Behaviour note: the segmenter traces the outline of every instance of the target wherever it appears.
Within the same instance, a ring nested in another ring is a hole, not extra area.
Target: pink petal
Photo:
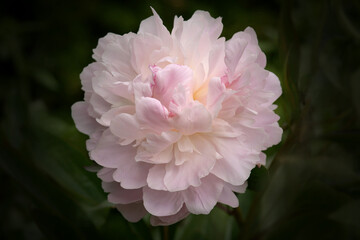
[[[169,216],[161,217],[151,216],[150,221],[151,225],[154,226],[163,226],[170,225],[174,223],[178,222],[183,219],[189,215],[189,211],[187,209],[185,205],[184,205],[179,212],[173,215]]]
[[[283,131],[282,129],[277,122],[269,126],[267,126],[266,125],[265,130],[267,134],[267,140],[264,146],[267,148],[277,144],[280,143],[282,137]]]
[[[152,165],[146,163],[140,162],[136,162],[134,158],[136,156],[135,155],[131,158],[124,159],[124,160],[116,171],[114,172],[113,177],[115,181],[120,182],[121,186],[126,189],[135,189],[140,188],[146,185],[147,185],[147,181],[146,181],[149,170],[150,169]]]
[[[147,187],[143,187],[143,197],[144,205],[147,211],[153,215],[158,216],[166,216],[173,215],[180,211],[182,207],[184,202],[181,193],[177,192],[160,191],[151,189]]]
[[[136,202],[142,200],[142,189],[126,189],[122,188],[118,182],[113,182],[109,183],[103,182],[102,185],[105,191],[109,192],[108,197],[108,201],[115,204],[127,204]]]
[[[136,107],[136,117],[141,125],[147,128],[148,129],[152,129],[160,132],[165,131],[169,129],[168,117],[168,112],[166,108],[156,99],[147,97],[143,97],[137,102]]]
[[[159,135],[155,134],[151,134],[147,135],[146,139],[140,144],[138,148],[136,158],[135,156],[136,161],[141,161],[158,164],[161,163],[167,163],[173,159],[173,149],[172,145],[182,136],[178,133],[169,131],[171,132],[163,132]]]
[[[113,105],[119,105],[132,100],[133,96],[129,93],[127,84],[124,86],[118,78],[114,77],[114,75],[107,70],[106,70],[99,72],[93,77],[92,82],[92,89],[93,87],[95,93],[102,97],[104,100]]]
[[[244,184],[236,186],[232,185],[228,183],[226,185],[228,188],[235,192],[240,193],[245,193],[245,192],[247,188],[248,184],[246,181]]]
[[[132,115],[124,113],[121,113],[121,114],[117,116],[111,121],[110,126],[110,130],[111,132],[122,140],[124,145],[129,144],[135,140],[140,138],[142,137],[142,133],[140,132],[140,128],[136,118]]]
[[[183,108],[180,114],[172,118],[172,125],[183,134],[188,135],[201,132],[207,132],[211,131],[212,117],[208,110],[199,102],[195,101]]]
[[[136,222],[142,219],[147,213],[146,209],[144,208],[142,200],[138,202],[127,204],[117,204],[116,207],[127,220],[131,222]]]
[[[210,175],[203,180],[201,186],[197,187],[191,187],[185,191],[182,192],[187,209],[192,213],[197,214],[209,214],[216,204],[218,200],[219,196],[222,191],[223,185],[216,177]]]
[[[192,143],[199,152],[200,153],[192,152],[194,153],[182,152],[176,152],[175,158],[180,158],[171,162],[166,165],[166,172],[164,180],[165,185],[169,191],[179,191],[187,189],[190,186],[200,186],[201,182],[201,179],[209,174],[215,163],[216,159],[216,153],[212,144],[205,139],[199,136],[194,135],[191,138]],[[175,165],[180,164],[182,165]]]
[[[207,107],[207,108],[212,115],[213,119],[214,118],[219,114],[217,113],[221,110],[223,99],[224,101],[226,88],[219,77],[214,78],[210,79],[209,83],[207,99],[206,103]]]
[[[106,102],[103,98],[98,95],[94,93],[90,96],[89,103],[96,114],[97,116],[95,117],[97,117],[103,114],[109,110],[111,106],[108,102]]]
[[[121,113],[126,113],[131,115],[135,113],[135,107],[132,105],[124,105],[126,106],[121,106],[112,108],[103,114],[102,115],[100,119],[97,119],[97,120],[100,124],[104,126],[109,127],[112,120],[118,115],[123,114]]]
[[[136,74],[129,60],[131,52],[130,47],[130,42],[136,35],[132,33],[121,35],[114,34],[109,32],[107,35],[99,40],[98,46],[94,50],[93,58],[97,61],[106,64],[107,68],[113,71],[113,72],[120,73],[129,81],[134,78]]]
[[[280,84],[280,82],[277,76],[271,72],[269,72],[269,74],[265,81],[265,84],[264,91],[272,93],[273,95],[269,100],[270,103],[272,103],[282,94],[282,90]]]
[[[90,117],[87,111],[89,104],[85,102],[78,102],[74,104],[73,104],[71,108],[72,112],[71,110],[72,117],[74,120],[76,126],[79,131],[85,134],[90,134],[99,128],[100,126],[94,119]]]
[[[169,32],[163,24],[162,20],[153,8],[150,9],[152,10],[153,14],[154,15],[142,21],[140,25],[138,33],[148,33],[158,37],[163,40],[166,44],[170,44],[171,42],[171,37]]]
[[[153,88],[153,97],[160,100],[163,105],[167,107],[172,99],[175,92],[176,86],[181,83],[185,88],[188,95],[191,95],[193,86],[192,87],[193,73],[190,68],[186,66],[182,66],[175,64],[169,64],[163,69],[157,71],[154,75],[154,80],[155,84]]]
[[[99,165],[110,168],[115,168],[119,167],[122,163],[131,160],[135,162],[136,147],[135,149],[132,145],[122,146],[117,143],[117,139],[109,130],[105,130],[97,144],[95,148],[90,153],[91,158],[96,161]]]
[[[247,152],[247,150],[241,150],[241,146],[239,142],[235,139],[218,138],[214,138],[213,141],[216,148],[220,155],[224,158],[217,160],[215,165],[211,172],[212,173],[223,180],[233,185],[241,185],[247,180],[249,176],[251,171],[259,161],[258,155],[252,155]]]
[[[168,190],[164,183],[164,178],[166,173],[165,166],[162,164],[156,164],[158,165],[154,165],[149,171],[149,173],[147,177],[147,183],[149,188],[156,190],[161,190],[166,191]]]
[[[228,75],[230,84],[238,75],[239,74],[237,70],[241,58],[247,45],[248,44],[246,40],[241,38],[237,35],[235,34],[231,39],[226,42],[226,53],[225,62],[228,69]]]
[[[113,179],[113,174],[115,170],[116,169],[108,168],[103,168],[97,172],[97,176],[104,182],[111,182],[115,181]]]
[[[89,64],[88,66],[84,68],[80,75],[80,77],[82,85],[82,90],[86,92],[93,92],[92,84],[92,80],[98,71],[99,72],[106,70],[106,68],[103,64],[96,62]]]
[[[239,202],[237,197],[232,191],[232,190],[225,186],[224,186],[222,191],[220,195],[218,200],[219,202],[230,206],[234,208],[238,207],[239,206]]]

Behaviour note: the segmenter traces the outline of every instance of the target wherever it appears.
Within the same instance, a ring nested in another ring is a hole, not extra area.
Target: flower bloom
[[[273,111],[276,107],[273,103],[282,93],[278,78],[272,73],[264,69],[266,62],[266,57],[259,47],[256,34],[251,27],[237,33],[228,41],[221,37],[222,27],[221,18],[213,19],[208,12],[196,11],[192,17],[185,22],[182,17],[174,17],[174,29],[170,32],[166,29],[157,13],[153,10],[154,15],[142,21],[138,33],[119,35],[110,33],[100,40],[92,56],[96,61],[85,68],[80,76],[85,96],[85,101],[75,103],[72,107],[72,115],[78,130],[88,135],[87,148],[90,154],[90,158],[103,168],[96,173],[102,181],[102,188],[108,193],[108,200],[113,203],[126,219],[133,222],[138,221],[147,214],[151,214],[151,225],[166,225],[174,223],[186,217],[189,213],[198,214],[208,214],[218,202],[233,207],[238,207],[238,200],[234,192],[243,193],[247,186],[247,180],[252,169],[258,165],[264,165],[266,157],[262,151],[280,142],[282,131],[277,122],[279,118]]]

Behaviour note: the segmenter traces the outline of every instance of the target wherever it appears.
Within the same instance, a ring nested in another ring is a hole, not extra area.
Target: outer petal
[[[220,195],[218,200],[219,202],[230,206],[234,208],[238,207],[239,206],[239,202],[237,197],[236,196],[232,191],[231,189],[225,186],[224,186],[222,191]]]
[[[210,174],[209,176],[205,178],[202,182],[201,186],[197,187],[191,187],[187,190],[183,192],[183,194],[186,206],[191,213],[198,214],[209,214],[216,204],[221,193],[223,188],[223,185],[220,180]]]
[[[147,185],[146,179],[151,165],[146,163],[140,162],[136,162],[134,156],[135,158],[135,153],[132,158],[125,159],[127,160],[121,163],[123,164],[114,172],[113,177],[115,181],[120,182],[121,186],[126,189],[135,189],[140,188],[146,185]]]
[[[104,190],[109,193],[108,197],[108,201],[115,204],[127,204],[136,202],[142,200],[142,189],[125,189],[121,187],[119,183],[115,182],[109,183],[103,182],[102,185]]]
[[[269,72],[269,74],[265,81],[265,84],[264,91],[272,93],[274,95],[269,99],[269,103],[273,103],[282,93],[282,88],[281,90],[280,82],[277,76],[271,72]]]
[[[187,209],[185,205],[184,205],[180,211],[174,215],[162,217],[151,216],[150,221],[151,225],[156,226],[170,225],[174,223],[178,222],[183,219],[189,215],[189,211]]]
[[[132,146],[128,145],[129,146],[122,146],[117,143],[117,138],[107,129],[102,135],[94,150],[93,149],[90,153],[91,158],[96,161],[99,165],[110,168],[116,168],[130,160],[135,161],[134,157],[137,149]]]
[[[94,119],[90,117],[87,111],[88,107],[89,107],[88,103],[84,102],[78,102],[74,104],[73,104],[71,108],[72,112],[71,113],[77,128],[79,131],[85,134],[90,134],[100,127],[100,126]]]
[[[108,168],[103,168],[97,172],[97,176],[104,182],[111,182],[115,181],[113,179],[113,174],[115,170],[116,169]]]
[[[138,33],[148,33],[158,37],[163,40],[165,44],[171,46],[172,40],[171,42],[171,37],[169,32],[163,24],[162,20],[153,8],[150,9],[152,10],[153,14],[154,15],[146,19],[141,22],[140,27]]]
[[[250,175],[251,171],[259,161],[259,156],[256,154],[250,154],[245,150],[242,151],[239,142],[235,139],[215,138],[217,139],[213,139],[214,144],[217,150],[224,158],[217,160],[215,165],[211,172],[212,173],[223,180],[233,185],[241,185],[247,180]]]
[[[144,205],[147,211],[153,215],[158,216],[168,216],[173,215],[180,211],[184,203],[183,198],[180,192],[173,192],[153,190],[147,187],[143,187],[143,193]]]
[[[94,51],[93,58],[98,62],[104,63],[111,72],[120,73],[123,77],[124,80],[129,81],[133,79],[136,75],[136,74],[129,60],[131,54],[130,43],[132,39],[136,37],[136,34],[132,33],[121,35],[114,34],[109,32],[106,36],[100,39],[98,45]]]
[[[147,213],[146,209],[145,209],[142,201],[138,201],[140,202],[136,202],[128,204],[122,205],[124,204],[117,204],[116,207],[127,220],[131,222],[136,222],[142,219]]]

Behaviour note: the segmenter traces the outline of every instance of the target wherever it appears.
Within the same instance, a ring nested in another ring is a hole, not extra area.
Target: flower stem
[[[234,216],[237,223],[239,227],[243,226],[244,224],[244,222],[242,214],[240,207],[236,208],[232,210],[232,215]]]
[[[236,221],[238,226],[241,227],[244,225],[244,222],[240,207],[234,209],[230,209],[223,205],[218,203],[217,206],[220,209],[224,211],[228,214],[234,216],[234,217]]]
[[[161,239],[165,240],[169,240],[168,230],[168,226],[163,226],[163,238]]]

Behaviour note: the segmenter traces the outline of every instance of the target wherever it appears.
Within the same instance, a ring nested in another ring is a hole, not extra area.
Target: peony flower
[[[102,182],[102,188],[108,193],[108,201],[114,204],[124,217],[131,222],[136,222],[149,213],[151,225],[168,225],[183,219],[189,214],[208,214],[218,202],[235,208],[239,205],[236,193],[242,193],[246,190],[248,177],[255,166],[265,164],[266,156],[262,151],[280,142],[282,131],[277,122],[280,118],[272,111],[277,107],[272,103],[282,94],[278,78],[272,73],[264,69],[266,62],[266,57],[259,47],[256,34],[251,27],[237,33],[228,41],[220,36],[223,26],[220,18],[213,19],[208,12],[196,11],[192,17],[185,22],[182,17],[174,17],[174,29],[170,32],[166,29],[157,13],[153,9],[153,16],[142,21],[138,32],[121,35],[110,33],[100,40],[93,54],[95,61],[86,67],[80,76],[85,95],[84,101],[75,103],[72,107],[72,116],[79,131],[88,135],[87,147],[91,159],[102,167],[97,173]]]

